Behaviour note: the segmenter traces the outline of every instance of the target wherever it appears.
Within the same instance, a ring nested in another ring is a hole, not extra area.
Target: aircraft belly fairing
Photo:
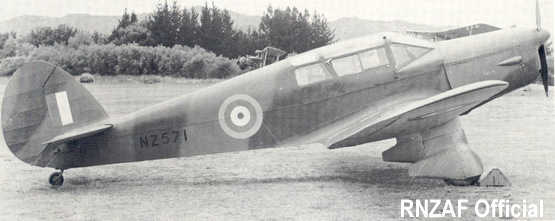
[[[466,178],[480,176],[483,170],[483,165],[481,159],[474,151],[470,149],[464,131],[461,126],[459,117],[457,116],[450,120],[437,126],[409,134],[398,136],[396,145],[387,150],[382,153],[383,160],[393,162],[403,162],[414,163],[409,166],[409,175],[412,177],[423,177],[453,179],[464,179]]]

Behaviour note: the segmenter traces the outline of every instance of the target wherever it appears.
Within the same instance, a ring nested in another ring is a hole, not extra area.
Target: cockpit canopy
[[[433,49],[433,43],[420,39],[397,33],[383,33],[349,40],[320,48],[295,56],[290,59],[292,65],[298,67],[295,71],[298,85],[302,86],[341,76],[362,73],[369,70],[382,68],[392,68],[399,69],[407,65],[426,54]]]

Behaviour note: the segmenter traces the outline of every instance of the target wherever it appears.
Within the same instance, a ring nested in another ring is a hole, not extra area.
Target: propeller
[[[539,72],[540,72],[541,77],[545,92],[547,97],[548,97],[548,66],[546,57],[545,46],[543,43],[539,48],[538,50],[540,59],[541,68]]]
[[[548,66],[546,56],[545,42],[541,43],[545,43],[541,45],[540,46],[538,50],[540,60],[541,68],[540,70],[539,70],[542,81],[546,95],[547,97],[548,95]],[[546,31],[542,31],[541,24],[541,18],[539,5],[539,1],[537,0],[536,1],[536,21],[537,29],[539,33],[540,37],[540,42],[543,34],[544,36]],[[547,36],[549,36],[548,33]]]

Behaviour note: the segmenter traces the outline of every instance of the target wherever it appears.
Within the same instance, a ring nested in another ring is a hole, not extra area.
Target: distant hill
[[[230,16],[233,21],[234,21],[234,25],[235,27],[245,31],[249,29],[249,26],[251,30],[257,30],[259,26],[261,20],[261,16],[251,16],[238,13],[231,11],[229,11]]]
[[[27,15],[18,17],[0,22],[0,33],[10,32],[13,31],[17,33],[24,34],[30,33],[33,28],[48,26],[51,27],[56,27],[61,24],[66,24],[77,28],[83,30],[91,32],[96,31],[106,34],[110,34],[112,30],[116,27],[121,16],[101,16],[86,14],[69,14],[62,17],[33,16]],[[229,12],[231,17],[234,22],[235,27],[240,29],[247,30],[249,26],[253,29],[257,29],[260,21],[261,16],[250,16],[230,11]],[[137,14],[139,20],[145,19],[149,13]],[[200,14],[201,7],[195,7],[196,12]]]
[[[69,14],[62,17],[28,16],[22,16],[0,22],[0,33],[10,32],[13,31],[20,34],[27,34],[34,28],[46,26],[55,27],[61,24],[65,24],[90,32],[97,31],[106,34],[110,34],[112,30],[116,27],[121,16],[101,16],[85,14]],[[446,29],[446,27],[437,27],[426,25],[412,23],[398,20],[396,21],[376,21],[360,19],[360,18],[351,17],[349,18],[343,18],[329,22],[330,28],[335,29],[335,33],[336,39],[343,40],[375,33],[379,32],[390,31],[423,30],[435,30]],[[251,16],[229,11],[231,17],[234,22],[234,26],[246,31],[249,27],[253,30],[258,29],[261,16]],[[145,19],[149,13],[138,14],[139,20]],[[200,14],[201,7],[195,7],[195,11]]]
[[[78,29],[92,32],[97,31],[108,34],[111,33],[112,29],[117,25],[121,16],[98,16],[86,14],[69,14],[65,16],[57,18],[41,16],[22,16],[0,22],[0,33],[9,32],[13,31],[19,34],[27,34],[34,28],[47,26],[51,27],[55,27],[61,24],[66,24],[70,26],[78,28]]]
[[[228,11],[230,16],[234,23],[235,28],[238,28],[245,31],[249,29],[249,27],[253,30],[254,30],[258,29],[260,21],[262,16],[252,16],[246,15],[232,11]],[[193,7],[196,13],[198,13],[200,18],[201,11],[203,7],[201,6],[196,6],[198,7]]]

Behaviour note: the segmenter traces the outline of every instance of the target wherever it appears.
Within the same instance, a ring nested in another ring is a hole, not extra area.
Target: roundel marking
[[[259,103],[251,96],[244,94],[236,94],[229,97],[221,104],[218,115],[220,125],[224,132],[230,136],[237,139],[245,139],[250,137],[256,133],[261,128],[263,117],[263,112]]]
[[[250,111],[244,106],[237,106],[232,109],[230,117],[231,117],[232,123],[239,127],[247,125],[251,118]]]

